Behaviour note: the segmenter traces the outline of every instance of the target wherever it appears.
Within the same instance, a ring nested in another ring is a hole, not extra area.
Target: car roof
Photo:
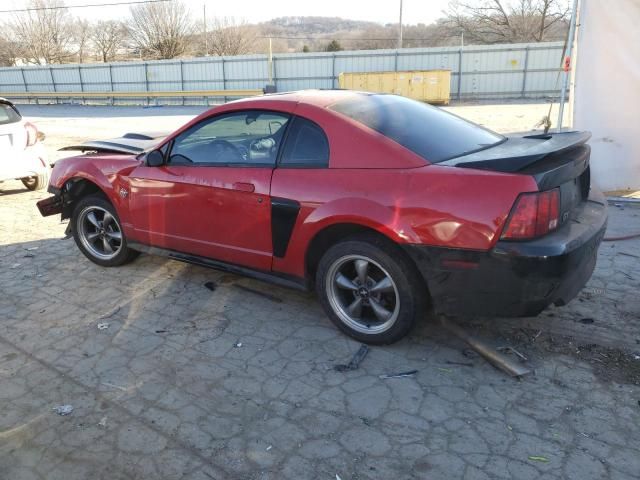
[[[297,104],[307,104],[322,108],[325,108],[343,100],[347,100],[364,96],[379,95],[374,93],[348,90],[332,89],[325,90],[321,89],[304,90],[278,93],[268,94],[260,96],[241,99],[229,103],[240,104],[250,104],[257,101],[261,102],[268,101],[289,102]]]

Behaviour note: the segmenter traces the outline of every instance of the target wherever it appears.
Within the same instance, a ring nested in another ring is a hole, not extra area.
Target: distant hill
[[[280,17],[258,24],[264,31],[275,34],[278,33],[294,36],[301,36],[308,35],[313,36],[330,34],[328,35],[334,35],[338,32],[347,32],[381,26],[374,22],[345,19],[337,17],[295,16],[288,16],[286,17]]]
[[[302,51],[305,46],[311,51],[325,50],[330,42],[335,39],[342,49],[362,49],[395,48],[397,44],[398,28],[397,24],[388,24],[384,25],[374,22],[354,20],[334,17],[303,16],[305,17],[280,17],[256,25],[263,36],[269,36],[273,38],[274,51],[281,52]],[[404,29],[406,41],[404,47],[427,46],[437,46],[453,44],[459,40],[450,38],[449,31],[445,32],[441,24],[437,23],[430,25],[405,25]]]

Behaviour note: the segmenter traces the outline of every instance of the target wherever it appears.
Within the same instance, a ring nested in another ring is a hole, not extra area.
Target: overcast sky
[[[258,22],[284,16],[331,16],[384,23],[398,22],[399,0],[222,0],[184,0],[194,15],[202,15],[203,5],[207,5],[207,16],[228,16],[245,19],[251,22]],[[442,16],[442,10],[446,9],[449,0],[404,0],[403,24],[430,23]],[[91,19],[122,18],[128,16],[129,6],[123,6],[79,8],[70,9],[73,15]],[[0,0],[1,9],[24,8],[29,0]],[[68,6],[97,3],[113,3],[126,0],[65,0]]]

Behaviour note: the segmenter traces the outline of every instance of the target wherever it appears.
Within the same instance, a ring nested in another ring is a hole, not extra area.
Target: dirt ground
[[[533,373],[518,380],[505,376],[427,318],[409,337],[389,347],[372,347],[357,370],[342,372],[333,367],[348,362],[360,346],[333,328],[313,296],[158,257],[142,255],[132,264],[116,269],[101,268],[84,259],[71,240],[62,240],[65,227],[56,217],[40,218],[34,204],[48,193],[28,191],[18,181],[0,184],[0,479],[321,479],[640,479],[640,239],[602,243],[595,272],[585,289],[567,306],[550,308],[537,317],[521,319],[466,319],[461,325],[495,347],[510,347],[522,354]],[[129,131],[171,130],[202,110],[191,108],[25,106],[21,109],[45,131],[50,151],[77,140],[106,138]],[[452,106],[451,110],[500,131],[529,129],[536,123],[544,104]],[[640,207],[611,204],[607,237],[640,232]],[[399,379],[382,376],[413,370],[417,373]],[[67,416],[53,410],[66,404],[74,408]]]

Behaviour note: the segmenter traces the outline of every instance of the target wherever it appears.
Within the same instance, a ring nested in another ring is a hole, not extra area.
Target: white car
[[[19,178],[28,189],[35,190],[46,188],[48,184],[50,168],[47,161],[46,152],[42,143],[45,135],[37,129],[35,125],[24,120],[15,106],[9,101],[0,97],[0,182]]]

